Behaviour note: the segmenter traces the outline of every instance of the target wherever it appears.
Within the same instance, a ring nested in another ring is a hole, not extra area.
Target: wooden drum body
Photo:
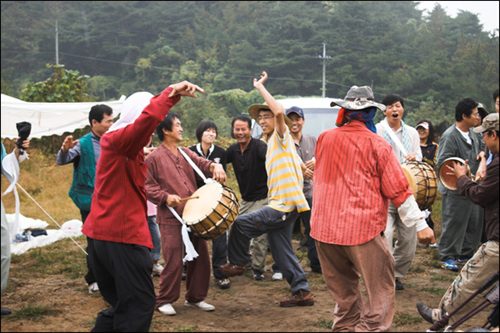
[[[238,215],[239,209],[238,199],[232,189],[224,185],[217,183],[209,183],[198,189],[192,196],[194,197],[198,196],[200,198],[189,200],[186,204],[183,211],[183,220],[197,236],[206,239],[212,239],[222,234],[227,231]]]
[[[438,184],[436,175],[432,167],[428,163],[415,161],[409,161],[401,164],[405,175],[409,183],[410,188],[413,190],[416,201],[421,210],[425,210],[431,207],[436,197]]]

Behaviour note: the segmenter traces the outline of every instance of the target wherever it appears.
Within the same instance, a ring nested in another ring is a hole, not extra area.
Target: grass
[[[11,317],[15,319],[22,319],[24,320],[29,319],[34,320],[38,320],[44,317],[54,315],[57,311],[48,306],[41,306],[31,305],[29,302],[27,305],[22,307],[18,310],[12,313]]]
[[[420,323],[424,320],[419,316],[416,316],[410,315],[406,313],[396,312],[393,321],[393,327],[404,326],[408,326]]]
[[[333,324],[333,320],[327,320],[323,318],[320,318],[313,326],[315,327],[327,329],[331,330]]]
[[[195,332],[197,330],[197,326],[188,326],[186,327],[176,326],[175,329],[178,332]]]
[[[429,293],[441,296],[444,295],[447,290],[446,288],[430,287],[426,287],[418,289],[418,291],[422,291],[429,292]]]

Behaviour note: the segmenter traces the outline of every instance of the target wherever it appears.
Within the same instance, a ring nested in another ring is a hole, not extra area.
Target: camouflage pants
[[[433,309],[432,317],[434,321],[441,319],[445,314],[450,313],[459,306],[483,285],[492,275],[498,271],[499,267],[499,245],[498,241],[488,241],[480,246],[472,258],[468,261],[442,298],[437,309]],[[449,321],[452,324],[464,316],[468,312],[484,300],[484,295],[491,289],[489,288],[482,294],[478,295],[473,299],[459,311],[452,316]]]

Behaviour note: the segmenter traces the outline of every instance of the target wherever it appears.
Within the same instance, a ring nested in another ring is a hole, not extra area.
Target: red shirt
[[[147,214],[146,196],[144,187],[147,167],[144,161],[143,147],[147,145],[152,134],[160,122],[164,119],[170,108],[180,100],[180,96],[168,97],[173,88],[166,88],[161,94],[152,98],[149,104],[134,122],[123,128],[104,134],[101,139],[101,154],[96,167],[96,173],[95,188],[90,212],[81,231],[92,239],[145,246],[149,248],[153,248],[151,236],[146,218]]]
[[[350,121],[347,125],[334,129],[327,130],[319,136],[315,151],[316,160],[313,183],[314,190],[313,205],[311,221],[311,237],[325,243],[340,245],[359,245],[368,242],[385,230],[387,221],[389,199],[398,207],[413,193],[400,165],[395,156],[390,145],[381,137],[367,129],[365,125],[358,121]]]

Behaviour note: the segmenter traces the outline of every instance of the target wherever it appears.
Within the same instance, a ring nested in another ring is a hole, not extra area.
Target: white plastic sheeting
[[[18,136],[16,123],[24,121],[30,122],[32,126],[30,138],[39,138],[43,136],[57,135],[61,135],[66,132],[72,132],[78,128],[82,128],[89,124],[88,115],[92,106],[99,104],[104,104],[110,106],[113,110],[114,118],[120,114],[122,105],[126,97],[122,95],[120,100],[101,102],[48,103],[31,102],[27,102],[2,94],[1,97],[1,138],[16,139]]]
[[[81,230],[83,223],[78,220],[71,220],[64,223],[60,229],[47,229],[48,223],[42,220],[29,218],[22,215],[20,215],[18,232],[21,233],[27,229],[44,229],[47,231],[47,235],[42,235],[35,237],[31,237],[29,241],[14,243],[10,244],[12,254],[19,255],[29,250],[29,249],[41,247],[51,244],[62,239],[71,237],[75,238],[82,235]],[[15,218],[14,214],[6,214],[7,220],[9,227],[13,227],[14,219]]]

